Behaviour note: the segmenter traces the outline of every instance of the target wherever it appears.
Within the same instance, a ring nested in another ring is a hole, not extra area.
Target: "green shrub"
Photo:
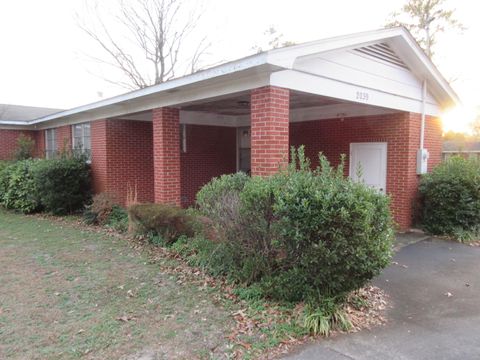
[[[137,204],[129,207],[128,212],[129,217],[132,227],[138,232],[146,234],[152,232],[162,237],[166,244],[170,244],[177,240],[177,238],[183,235],[190,237],[194,235],[196,224],[195,218],[185,210],[168,204]]]
[[[15,150],[13,156],[15,160],[24,160],[32,158],[33,156],[35,145],[35,140],[34,140],[30,137],[23,134],[19,134],[21,135],[17,138]]]
[[[453,157],[438,166],[429,174],[423,175],[420,185],[420,193],[422,197],[422,224],[427,231],[433,234],[453,236],[462,239],[467,239],[478,234],[480,225],[480,162],[476,160]]]
[[[34,174],[34,170],[39,164],[40,160],[34,160],[30,159],[12,163],[3,169],[3,170],[0,174],[0,204],[6,208],[16,210],[25,213],[30,213],[40,209],[41,205],[38,193],[38,185],[33,174]]]
[[[0,172],[0,204],[7,208],[27,213],[44,210],[57,214],[66,214],[82,208],[89,196],[90,191],[89,168],[82,158],[62,158],[53,160],[37,159],[31,159],[19,161],[10,164]]]
[[[106,224],[109,227],[117,231],[122,232],[126,232],[128,229],[128,215],[127,211],[123,208],[117,205],[114,205],[107,219]]]
[[[301,147],[298,152],[292,151],[292,162],[288,169],[268,178],[253,177],[249,180],[237,174],[215,179],[200,191],[197,202],[200,213],[211,218],[219,229],[220,241],[226,247],[235,249],[229,275],[238,281],[247,284],[254,284],[262,289],[264,296],[288,302],[307,301],[314,303],[326,297],[343,298],[350,292],[363,286],[389,263],[393,233],[393,225],[389,209],[389,198],[362,184],[356,183],[343,175],[343,165],[336,169],[332,168],[324,156],[320,155],[320,166],[313,171]],[[229,183],[234,185],[229,191]]]
[[[70,213],[82,209],[89,198],[91,189],[90,184],[90,168],[84,157],[63,157],[56,159],[39,161],[33,172],[33,176],[35,180],[40,201],[46,211],[60,215]]]
[[[239,217],[239,197],[241,192],[250,179],[245,173],[241,172],[235,174],[223,175],[219,178],[215,178],[201,188],[196,197],[196,202],[201,214],[212,220],[216,226],[217,230],[224,229],[233,233],[225,235],[237,237],[237,232],[241,230],[242,225],[238,223]]]
[[[313,335],[319,335],[328,336],[334,330],[347,331],[351,329],[352,325],[345,312],[339,304],[339,301],[333,298],[324,298],[320,303],[320,304],[314,307],[308,304],[306,306],[304,310],[304,322],[303,326]]]
[[[314,171],[309,170],[308,161],[301,159],[304,153],[300,152],[298,171],[290,167],[288,174],[279,175],[282,179],[275,195],[276,200],[274,208],[281,234],[278,239],[279,245],[285,255],[280,263],[282,271],[279,276],[284,276],[284,270],[294,271],[305,285],[304,295],[312,296],[316,293],[332,295],[346,294],[363,286],[388,265],[391,254],[391,247],[393,236],[393,230],[388,198],[363,184],[354,182],[343,175],[343,165],[336,169],[332,168],[324,156],[320,156],[320,166]],[[284,282],[285,291],[288,290],[289,282]],[[290,283],[295,290],[297,285]]]
[[[2,202],[2,194],[5,193],[6,189],[6,183],[3,183],[7,180],[4,180],[4,176],[6,177],[6,173],[5,176],[3,173],[12,163],[9,161],[0,160],[0,205]]]

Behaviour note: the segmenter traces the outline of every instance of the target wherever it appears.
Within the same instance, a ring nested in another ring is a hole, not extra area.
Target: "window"
[[[45,131],[45,154],[47,159],[51,159],[55,157],[57,151],[56,134],[56,129],[48,129],[46,130]]]
[[[90,127],[90,123],[82,123],[73,125],[73,149],[87,155],[88,159],[91,160],[91,140]]]

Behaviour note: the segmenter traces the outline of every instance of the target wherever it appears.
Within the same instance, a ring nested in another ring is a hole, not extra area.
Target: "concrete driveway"
[[[371,330],[348,335],[339,335],[327,340],[321,340],[316,344],[310,345],[287,357],[292,360],[329,359],[335,360],[358,359],[480,359],[480,249],[456,243],[432,239],[425,239],[413,244],[408,244],[408,239],[401,239],[401,243],[405,244],[394,257],[395,264],[386,269],[374,282],[390,295],[393,307],[388,313],[389,324]]]

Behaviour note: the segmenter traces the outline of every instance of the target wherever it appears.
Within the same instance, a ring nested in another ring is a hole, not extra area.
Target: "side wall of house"
[[[152,133],[152,123],[150,122],[110,119],[91,122],[92,164],[92,171],[94,193],[107,192],[113,195],[120,203],[125,204],[128,192],[136,190],[139,202],[153,202],[153,156]]]
[[[214,177],[222,175],[236,172],[236,128],[216,126],[186,125],[186,152],[181,152],[181,196],[182,206],[188,206],[194,203],[196,194],[200,188]]]
[[[12,159],[17,145],[17,139],[22,134],[31,138],[35,141],[34,156],[37,157],[44,157],[45,153],[45,130],[14,130],[0,129],[0,160],[8,160]],[[62,151],[71,149],[72,143],[72,137],[71,126],[67,125],[66,126],[58,127],[56,132],[57,140],[57,150]]]
[[[304,144],[307,155],[315,166],[318,156],[318,152],[323,152],[332,164],[339,165],[341,154],[346,154],[345,175],[349,176],[349,161],[350,143],[359,142],[387,142],[387,193],[391,195],[392,201],[391,208],[396,221],[403,230],[412,226],[415,202],[417,195],[419,177],[416,173],[416,153],[420,143],[420,129],[421,119],[420,114],[400,113],[386,115],[340,119],[333,119],[292,123],[290,129],[290,145],[297,147]],[[429,171],[441,161],[441,125],[438,119],[428,117],[426,127],[425,147],[430,151]]]
[[[0,160],[9,160],[13,159],[14,155],[17,145],[17,140],[20,135],[24,135],[36,140],[36,135],[35,131],[24,130],[20,130],[0,129]],[[34,152],[37,152],[36,147]]]

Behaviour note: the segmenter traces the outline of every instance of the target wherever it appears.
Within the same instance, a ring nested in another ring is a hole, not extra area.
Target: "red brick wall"
[[[430,154],[428,161],[428,170],[430,171],[436,166],[441,163],[442,159],[442,150],[443,140],[442,136],[443,132],[441,120],[442,119],[438,118],[427,116],[426,120],[425,133],[425,147],[429,150]]]
[[[306,154],[311,159],[314,167],[318,158],[318,152],[322,151],[333,165],[338,165],[340,154],[346,154],[345,172],[348,176],[349,166],[349,147],[351,142],[387,142],[387,192],[392,198],[392,210],[395,219],[401,228],[408,228],[412,225],[413,207],[418,187],[418,177],[416,173],[416,153],[420,143],[420,118],[418,114],[399,113],[387,115],[343,119],[335,119],[312,121],[291,124],[290,133],[290,142],[292,146],[305,145]],[[441,128],[438,120],[429,119],[426,128],[426,138],[425,145],[430,151],[429,169],[441,160]]]
[[[39,131],[35,131],[35,145],[36,143],[35,150],[35,156],[41,158],[45,157],[45,131],[41,130],[37,130]]]
[[[154,196],[155,202],[162,203],[168,203],[180,206],[181,202],[180,161],[180,137],[179,110],[174,108],[158,108],[152,110],[153,130],[153,156],[154,178]]]
[[[181,194],[182,206],[189,206],[194,202],[196,194],[200,188],[214,177],[222,175],[236,172],[236,128],[215,126],[186,125],[186,152],[181,154]]]
[[[138,198],[139,202],[153,202],[153,157],[152,134],[152,124],[148,122],[111,119],[91,122],[92,158],[92,173],[95,192],[107,192],[113,194],[120,203],[125,204],[128,189],[134,189],[136,184]]]
[[[17,144],[17,140],[20,135],[23,134],[30,137],[35,140],[35,131],[17,130],[12,130],[0,129],[0,160],[10,160],[13,158],[14,154]]]
[[[276,172],[288,162],[289,144],[289,90],[281,88],[268,86],[252,90],[251,95],[251,168],[252,175],[268,176]]]
[[[95,193],[110,191],[114,191],[114,189],[109,189],[108,184],[107,169],[108,171],[107,162],[108,155],[107,148],[107,124],[108,120],[99,120],[91,122],[91,146],[92,150],[91,161],[91,169],[92,173],[93,189]]]
[[[72,148],[72,127],[68,125],[56,128],[56,134],[57,150],[60,152],[66,151],[68,152],[73,149]]]

